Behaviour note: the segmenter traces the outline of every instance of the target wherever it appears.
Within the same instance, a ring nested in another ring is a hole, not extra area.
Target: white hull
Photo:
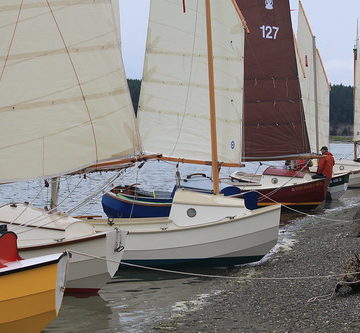
[[[341,160],[336,160],[333,170],[334,175],[336,175],[340,173],[349,172],[350,172],[350,175],[348,187],[351,188],[360,188],[360,162],[358,162],[351,160],[347,160],[339,159]]]
[[[294,177],[279,175],[275,176],[270,174],[263,174],[259,175],[253,174],[248,174],[238,171],[236,171],[229,176],[240,181],[234,185],[233,183],[229,182],[226,184],[237,186],[243,190],[272,190],[276,191],[280,188],[287,188],[291,187],[295,185],[303,184],[307,184],[316,182],[317,181],[312,179],[310,174],[304,173],[304,177]]]
[[[66,286],[67,292],[94,292],[102,288],[106,282],[110,280],[116,272],[123,255],[123,250],[126,233],[116,229],[108,231],[104,233],[96,233],[92,227],[85,223],[70,218],[71,222],[62,224],[61,219],[61,215],[55,214],[48,214],[42,210],[22,205],[17,204],[15,208],[8,205],[0,208],[0,215],[3,222],[7,222],[9,231],[14,231],[18,236],[18,244],[20,256],[24,258],[31,258],[61,252],[66,250],[73,254],[69,263],[69,271]],[[34,226],[20,226],[20,224],[33,221]],[[53,220],[57,218],[56,222],[49,222],[48,218]],[[43,227],[36,227],[36,225],[43,225]],[[11,225],[9,221],[15,221]],[[18,215],[20,218],[13,218]],[[41,219],[38,218],[41,213]],[[70,219],[65,216],[64,219]]]
[[[347,173],[341,173],[337,174],[334,174],[333,177],[330,182],[328,189],[328,196],[329,194],[331,200],[338,200],[346,191],[349,185],[349,180],[351,175]]]
[[[145,265],[161,266],[169,264],[178,264],[194,262],[198,264],[213,265],[227,265],[238,264],[260,260],[277,242],[281,206],[277,205],[250,211],[243,207],[243,199],[219,197],[212,195],[184,191],[180,191],[181,199],[176,193],[169,218],[123,219],[114,219],[113,224],[123,229],[129,231],[123,261]],[[92,224],[99,230],[107,230],[112,227],[107,224],[107,220],[93,220]],[[186,215],[189,209],[197,210],[196,216],[191,218]],[[223,214],[224,218],[219,217],[225,210],[229,214]],[[217,203],[213,201],[219,199]]]

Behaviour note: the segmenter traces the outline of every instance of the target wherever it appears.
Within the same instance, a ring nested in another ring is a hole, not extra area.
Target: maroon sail
[[[306,127],[299,82],[289,4],[289,0],[235,0],[244,16],[250,31],[245,38],[245,76],[244,99],[244,161],[284,159],[290,159],[297,156],[310,153],[310,147]]]

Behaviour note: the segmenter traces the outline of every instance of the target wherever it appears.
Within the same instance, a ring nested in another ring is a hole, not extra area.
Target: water
[[[146,332],[146,325],[180,315],[185,311],[196,310],[209,300],[213,294],[222,293],[217,279],[211,278],[173,274],[142,270],[119,269],[120,274],[102,289],[99,296],[92,296],[87,298],[65,297],[58,318],[44,331],[49,333],[66,332]],[[142,187],[149,190],[154,189],[171,190],[175,180],[174,175],[177,165],[168,163],[151,162],[146,164],[143,168],[130,170],[123,174],[114,182],[110,182],[109,186],[105,186],[105,180],[118,174],[112,172],[90,175],[85,179],[79,176],[64,178],[61,185],[61,209],[66,211],[74,207],[81,200],[94,192],[95,188],[103,184],[103,191],[72,213],[76,214],[94,214],[104,216],[100,202],[102,193],[108,189],[110,185],[121,184],[141,183]],[[35,181],[15,184],[0,185],[0,203],[28,201],[35,205],[42,207],[47,205],[50,194],[49,188],[45,187],[43,181]],[[301,224],[302,214],[291,212],[284,212],[281,217],[281,224],[286,226],[281,229],[279,236],[279,242],[274,251],[290,249],[294,241],[291,230]],[[317,210],[314,214],[323,214],[330,210],[339,210],[359,204],[358,192],[349,189],[340,200],[329,203]],[[339,157],[350,158],[352,153],[352,144],[332,144],[329,150]],[[238,267],[230,269],[218,269],[196,270],[191,272],[213,275],[227,276],[235,270],[242,270]],[[183,176],[192,172],[205,172],[209,174],[210,169],[208,167],[180,165],[179,170]],[[251,172],[260,172],[267,166],[257,163],[250,163],[245,170]],[[222,169],[222,176],[228,176],[232,170]],[[272,253],[262,260],[268,260]]]
[[[62,332],[146,332],[146,327],[151,324],[155,325],[165,319],[180,317],[184,312],[196,310],[211,299],[212,295],[222,292],[218,279],[214,278],[190,277],[177,274],[172,274],[140,270],[119,269],[120,275],[102,289],[98,297],[94,296],[87,298],[77,298],[69,296],[65,296],[59,316],[45,331],[49,333]],[[279,242],[272,252],[259,263],[251,264],[256,270],[256,266],[269,259],[277,251],[289,251],[296,240],[291,232],[301,226],[301,220],[305,217],[300,214],[287,212],[282,219],[284,223],[293,222],[281,228],[279,236]],[[359,204],[360,199],[357,190],[349,190],[340,200],[327,203],[325,207],[316,211],[315,214],[323,215],[332,210],[339,210]],[[186,270],[190,272],[221,276],[228,276],[241,269],[240,267],[226,269]]]

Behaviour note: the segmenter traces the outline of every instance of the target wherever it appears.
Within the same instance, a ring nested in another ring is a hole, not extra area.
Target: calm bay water
[[[190,311],[199,307],[215,293],[221,292],[217,283],[217,279],[140,270],[119,269],[119,275],[106,285],[101,291],[99,296],[92,296],[87,298],[65,297],[59,316],[45,331],[50,333],[61,332],[146,332],[146,325],[160,321],[164,318],[179,315],[185,310]],[[143,168],[130,170],[111,184],[123,184],[140,183],[144,189],[171,190],[175,181],[176,164],[150,162],[145,164]],[[61,184],[61,210],[66,211],[73,208],[79,201],[93,193],[100,185],[104,185],[103,191],[107,191],[109,187],[104,186],[105,180],[117,174],[107,173],[90,175],[85,179],[79,176],[74,176],[63,180]],[[42,207],[46,206],[51,192],[42,181],[34,181],[15,184],[0,185],[0,204],[27,201],[37,206]],[[291,229],[301,222],[303,215],[290,212],[282,214],[282,224],[292,223],[282,228],[279,237],[279,243],[277,248],[290,246],[292,241]],[[325,209],[340,209],[359,204],[358,192],[350,190],[339,200],[330,203],[316,213],[321,215]],[[78,209],[71,213],[75,215],[87,214],[104,216],[101,206],[101,192]],[[352,144],[330,144],[330,151],[338,157],[351,158],[352,150]],[[195,172],[204,172],[209,174],[209,167],[179,165],[179,170],[183,176]],[[198,273],[223,276],[242,267],[228,269],[212,269],[193,272]],[[251,163],[243,171],[260,172],[266,168],[267,164]],[[222,169],[222,176],[228,176],[232,170],[228,169]]]

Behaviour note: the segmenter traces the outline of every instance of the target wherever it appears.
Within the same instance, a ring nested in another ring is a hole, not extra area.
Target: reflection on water
[[[191,277],[175,274],[135,269],[120,269],[117,276],[101,290],[100,296],[92,296],[88,298],[77,298],[69,296],[64,297],[64,301],[58,318],[48,326],[44,332],[141,332],[141,327],[145,324],[160,320],[169,313],[177,301],[184,301],[190,299],[198,298],[210,289],[213,289],[214,279],[203,277]],[[232,269],[214,269],[200,270],[192,269],[193,273],[216,275],[228,275]]]
[[[108,324],[112,314],[112,311],[105,300],[98,296],[91,296],[87,298],[78,298],[70,296],[65,296],[57,319],[50,324],[43,332],[57,332],[62,333],[69,332],[106,332],[106,328],[112,327]]]

